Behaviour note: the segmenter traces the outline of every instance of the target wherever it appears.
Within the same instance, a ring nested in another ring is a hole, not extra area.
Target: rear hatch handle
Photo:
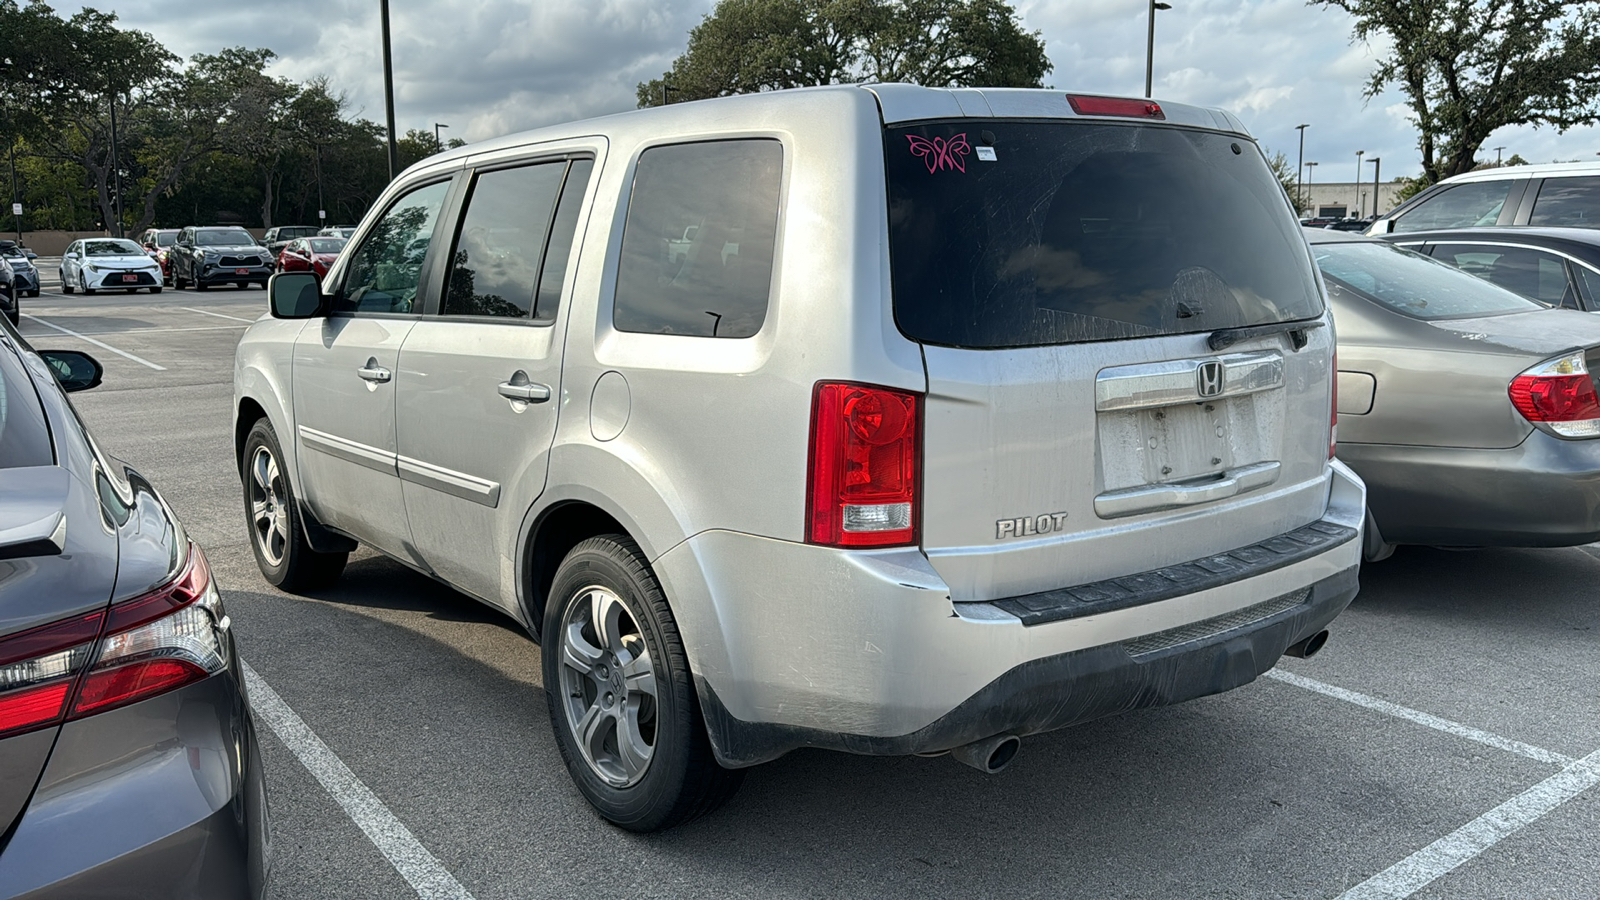
[[[1208,345],[1211,350],[1218,351],[1225,349],[1240,341],[1266,335],[1284,332],[1289,334],[1293,350],[1298,351],[1304,348],[1308,342],[1307,332],[1313,329],[1323,327],[1325,321],[1319,320],[1306,321],[1291,321],[1258,326],[1245,326],[1220,329],[1211,333],[1208,339]]]
[[[1186,483],[1159,483],[1103,493],[1093,499],[1096,516],[1103,519],[1118,518],[1148,512],[1191,506],[1225,499],[1272,484],[1278,479],[1281,467],[1278,461],[1267,461],[1233,469],[1202,481]]]

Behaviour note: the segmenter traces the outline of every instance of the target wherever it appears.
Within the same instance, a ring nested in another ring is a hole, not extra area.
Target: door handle
[[[497,389],[499,394],[509,399],[535,403],[547,401],[551,395],[551,389],[546,385],[534,383],[509,381],[498,385]]]
[[[391,380],[392,372],[388,369],[378,365],[375,359],[370,359],[365,366],[357,370],[358,376],[369,382],[378,383],[385,383]]]

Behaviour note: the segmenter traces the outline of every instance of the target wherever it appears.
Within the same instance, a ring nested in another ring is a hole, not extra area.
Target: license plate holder
[[[122,283],[136,283],[138,280],[138,276],[134,274],[125,274],[121,276]]]
[[[236,275],[249,275],[249,268],[238,268],[234,270]]]

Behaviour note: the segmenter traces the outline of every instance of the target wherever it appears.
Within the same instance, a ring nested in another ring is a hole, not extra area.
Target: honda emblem
[[[1224,381],[1224,365],[1218,360],[1209,360],[1199,364],[1196,371],[1198,395],[1203,398],[1216,396],[1222,392]]]

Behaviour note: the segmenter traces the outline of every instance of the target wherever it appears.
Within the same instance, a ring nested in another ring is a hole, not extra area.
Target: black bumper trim
[[[1088,584],[991,601],[987,604],[1017,617],[1028,626],[1110,612],[1206,590],[1282,568],[1321,554],[1358,536],[1358,530],[1323,519],[1258,543],[1179,564]]]
[[[1173,704],[1243,686],[1273,667],[1288,647],[1322,630],[1351,603],[1358,590],[1358,567],[1352,567],[1312,585],[1306,602],[1260,621],[1135,659],[1121,642],[1028,661],[1009,670],[936,721],[912,733],[896,736],[875,736],[832,732],[789,725],[742,721],[731,714],[708,683],[697,677],[697,688],[710,741],[721,765],[744,768],[775,759],[794,749],[812,747],[869,755],[903,755],[939,752],[999,734],[1031,735],[1137,709]]]

